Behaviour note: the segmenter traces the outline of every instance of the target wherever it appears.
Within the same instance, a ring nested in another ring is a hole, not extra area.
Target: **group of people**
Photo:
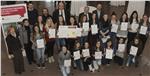
[[[34,4],[30,3],[27,4],[28,8],[28,13],[29,19],[24,19],[22,22],[20,27],[16,29],[12,26],[8,27],[8,34],[6,39],[9,51],[9,53],[12,58],[14,62],[15,69],[15,73],[20,74],[25,71],[24,66],[22,51],[24,48],[26,55],[29,64],[36,63],[38,68],[45,68],[45,63],[47,60],[50,64],[58,60],[58,65],[60,70],[61,70],[63,76],[69,76],[70,74],[71,65],[72,63],[74,69],[78,69],[82,71],[92,71],[90,72],[99,71],[102,67],[103,66],[109,66],[112,62],[116,63],[122,68],[125,66],[129,67],[133,62],[137,68],[140,58],[142,55],[146,41],[150,33],[150,26],[149,19],[148,15],[144,14],[142,18],[143,19],[139,19],[137,11],[133,11],[129,19],[128,15],[125,11],[120,18],[119,20],[115,12],[113,12],[110,18],[108,14],[103,12],[102,10],[102,6],[101,4],[97,4],[97,9],[92,12],[93,13],[89,12],[89,7],[87,6],[84,7],[84,12],[80,13],[78,19],[75,19],[78,17],[71,15],[70,16],[70,12],[65,10],[64,8],[65,6],[63,2],[59,2],[58,4],[58,8],[54,11],[52,16],[48,13],[48,9],[46,8],[45,7],[42,11],[42,15],[38,15],[38,13],[36,9],[34,9],[33,5]],[[89,28],[87,31],[83,30],[81,31],[82,35],[81,37],[71,38],[59,38],[56,33],[56,38],[50,38],[49,35],[49,29],[55,29],[57,34],[60,25],[61,26],[75,26],[79,28],[83,28],[84,23],[89,23]],[[58,55],[58,59],[54,59],[54,45],[56,44]],[[92,25],[97,25],[98,33],[94,34],[92,32]],[[44,47],[40,47],[36,44],[38,43],[42,43],[42,39],[44,43]],[[115,27],[116,29],[118,31],[114,31]],[[117,29],[116,26],[117,26],[119,27]],[[79,54],[77,57],[77,53]],[[80,58],[75,58],[78,57]]]

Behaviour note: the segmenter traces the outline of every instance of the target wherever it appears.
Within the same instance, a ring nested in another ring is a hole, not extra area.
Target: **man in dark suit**
[[[102,9],[102,5],[101,4],[97,4],[97,9],[92,12],[96,14],[96,22],[98,25],[100,21],[101,22],[103,15]]]
[[[58,9],[56,9],[53,13],[53,19],[54,23],[56,23],[59,17],[59,15],[62,15],[64,19],[66,25],[68,23],[70,15],[70,12],[65,9],[64,7],[65,7],[63,2],[59,2],[58,5]]]
[[[86,15],[87,16],[87,20],[89,23],[92,19],[92,15],[89,11],[89,7],[87,6],[85,7],[84,8],[84,12],[80,13],[79,16],[79,22],[80,22],[83,15]]]

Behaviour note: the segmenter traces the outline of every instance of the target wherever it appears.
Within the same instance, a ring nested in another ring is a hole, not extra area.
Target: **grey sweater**
[[[64,64],[64,60],[68,60],[71,59],[71,54],[68,50],[66,54],[66,56],[62,50],[59,54],[58,58],[58,62],[60,66],[63,66]]]

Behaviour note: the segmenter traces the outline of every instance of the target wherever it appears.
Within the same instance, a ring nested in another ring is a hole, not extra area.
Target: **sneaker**
[[[51,60],[53,62],[55,62],[54,57],[52,55]]]
[[[49,64],[50,63],[52,63],[51,58],[50,56],[48,59]]]

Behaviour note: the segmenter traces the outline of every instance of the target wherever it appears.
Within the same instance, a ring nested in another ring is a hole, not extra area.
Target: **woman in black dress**
[[[25,71],[24,66],[24,62],[21,48],[22,48],[20,41],[18,37],[15,32],[15,28],[12,26],[11,25],[8,29],[8,34],[6,38],[6,40],[8,48],[9,54],[11,57],[13,61],[14,65],[15,72],[16,74],[20,74]]]

